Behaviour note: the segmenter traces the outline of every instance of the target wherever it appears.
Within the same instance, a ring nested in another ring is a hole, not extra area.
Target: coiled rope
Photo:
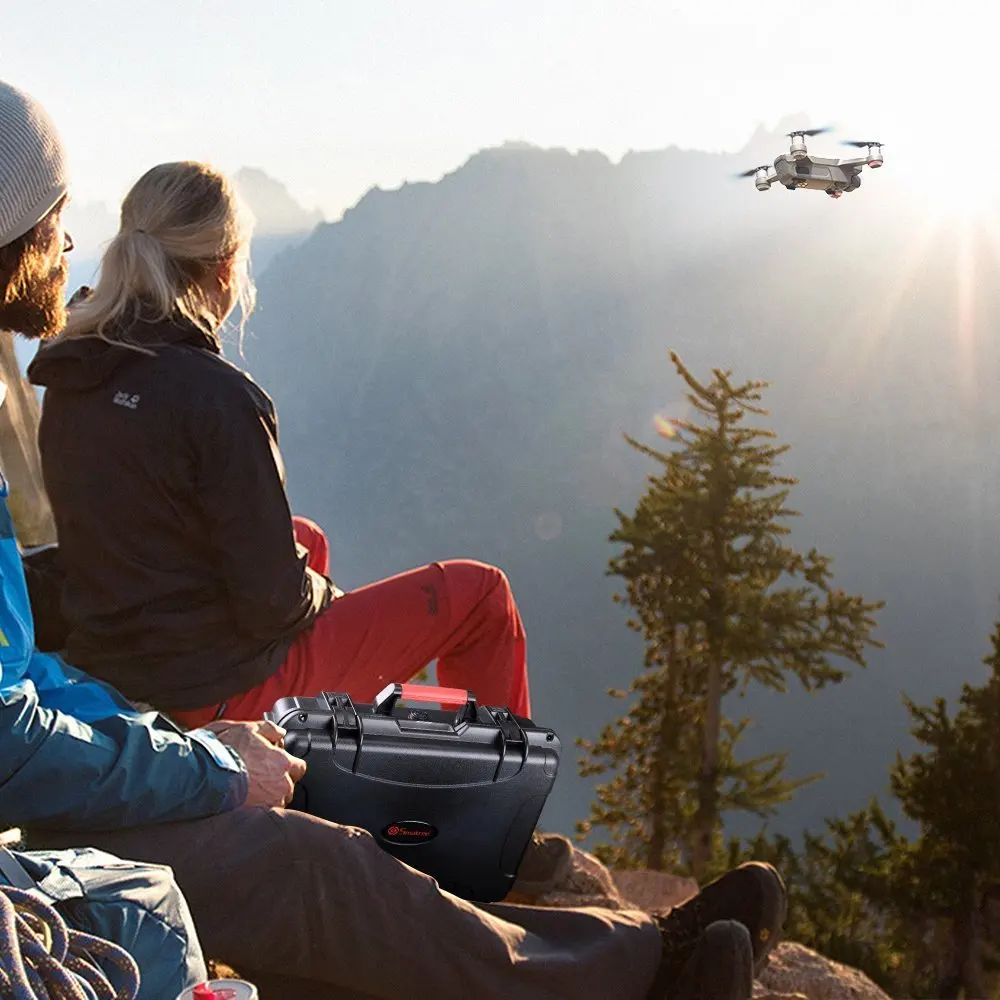
[[[118,945],[68,927],[62,917],[53,907],[30,892],[0,884],[0,997],[16,1000],[136,1000],[140,983],[139,970],[133,958]],[[111,963],[123,973],[124,986],[119,990],[115,989],[95,960],[99,958]]]

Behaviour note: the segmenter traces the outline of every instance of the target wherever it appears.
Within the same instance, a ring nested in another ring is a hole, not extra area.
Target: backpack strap
[[[6,880],[8,884],[16,888],[31,892],[35,891],[37,887],[34,880],[11,852],[4,847],[0,846],[0,873]]]

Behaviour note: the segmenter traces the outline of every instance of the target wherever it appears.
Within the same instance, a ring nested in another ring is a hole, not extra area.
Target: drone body
[[[875,141],[849,141],[844,144],[868,150],[864,156],[843,160],[816,157],[807,152],[805,137],[823,133],[828,129],[813,129],[788,133],[791,140],[790,152],[779,155],[772,166],[764,165],[744,172],[741,177],[754,177],[756,188],[761,191],[768,191],[773,183],[778,182],[790,190],[802,188],[822,190],[832,197],[839,198],[845,192],[857,190],[861,184],[861,171],[866,166],[875,169],[883,165],[882,143]]]

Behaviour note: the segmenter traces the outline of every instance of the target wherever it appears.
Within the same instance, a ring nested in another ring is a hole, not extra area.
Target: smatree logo
[[[381,831],[382,839],[390,843],[410,845],[424,843],[435,838],[438,832],[435,826],[423,821],[411,820],[392,822]]]

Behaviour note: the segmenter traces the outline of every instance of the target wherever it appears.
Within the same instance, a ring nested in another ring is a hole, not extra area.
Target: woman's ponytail
[[[90,296],[71,309],[63,338],[91,336],[122,341],[125,327],[141,308],[143,317],[158,321],[178,313],[212,334],[220,324],[205,282],[220,262],[232,260],[236,294],[244,321],[253,308],[255,292],[246,264],[251,228],[249,214],[226,177],[205,164],[183,162],[159,165],[140,178],[123,202],[120,230],[108,246],[101,261],[99,278]]]

